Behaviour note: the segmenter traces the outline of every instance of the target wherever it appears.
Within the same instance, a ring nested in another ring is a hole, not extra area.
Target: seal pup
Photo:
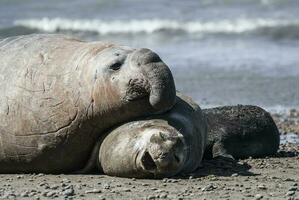
[[[131,120],[137,117],[160,113],[170,109],[174,105],[176,93],[173,78],[170,70],[157,54],[148,49],[138,49],[105,42],[85,42],[77,39],[62,35],[37,34],[7,38],[0,41],[0,134],[0,173],[39,173],[65,173],[75,171],[83,168],[88,160],[94,146],[100,137],[108,129],[120,123]]]
[[[204,158],[209,159],[219,157],[234,159],[253,157],[263,157],[275,154],[279,148],[280,140],[278,129],[274,121],[269,113],[260,107],[251,105],[238,105],[236,106],[226,106],[207,109],[203,109],[203,112],[207,119],[208,135],[207,146],[205,152]]]

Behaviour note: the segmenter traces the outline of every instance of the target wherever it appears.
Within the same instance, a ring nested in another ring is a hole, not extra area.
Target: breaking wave
[[[52,18],[44,18],[40,19],[24,19],[15,21],[14,25],[38,30],[47,32],[72,31],[95,32],[99,34],[120,34],[151,33],[165,31],[170,31],[174,32],[179,31],[193,34],[194,33],[219,33],[232,34],[230,33],[240,34],[246,32],[258,31],[267,32],[272,30],[281,32],[281,28],[285,28],[286,33],[290,27],[296,28],[296,32],[299,28],[299,20],[286,20],[264,19],[243,19],[229,20],[207,21],[208,22],[200,21],[191,21],[183,22],[185,21],[167,20],[156,19],[142,20],[132,20],[122,21],[118,20],[110,21],[105,21],[96,19],[90,20],[80,19]]]

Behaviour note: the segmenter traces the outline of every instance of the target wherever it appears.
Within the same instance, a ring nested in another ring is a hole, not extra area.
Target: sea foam
[[[55,18],[43,18],[39,19],[27,19],[17,20],[13,23],[16,25],[48,32],[56,32],[60,30],[79,31],[84,31],[95,32],[99,34],[119,34],[150,33],[161,31],[181,31],[189,33],[241,33],[256,30],[262,28],[273,28],[283,26],[299,26],[299,20],[286,20],[264,19],[260,18],[256,19],[238,19],[234,20],[202,21],[183,21],[159,19],[132,20],[122,21],[121,20],[107,21],[96,19],[77,19]]]

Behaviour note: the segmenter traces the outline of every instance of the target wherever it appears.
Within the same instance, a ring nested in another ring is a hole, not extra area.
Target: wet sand
[[[204,161],[202,166],[196,173],[174,178],[155,180],[150,180],[119,178],[102,175],[58,175],[28,174],[0,175],[0,197],[4,199],[208,199],[295,199],[299,199],[299,143],[295,144],[287,144],[280,145],[280,151],[272,157],[260,159],[251,158],[234,162],[226,160],[216,160]],[[286,117],[279,114],[272,114],[282,134],[291,132],[298,133],[299,111],[292,110]]]

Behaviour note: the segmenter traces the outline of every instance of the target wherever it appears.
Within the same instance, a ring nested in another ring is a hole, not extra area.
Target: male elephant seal
[[[219,156],[229,158],[262,157],[275,154],[279,147],[280,140],[278,128],[269,113],[257,106],[245,105],[239,105],[237,106],[226,106],[209,109],[204,109],[203,111],[207,119],[208,129],[208,139],[207,146],[204,157],[208,159]]]
[[[99,167],[105,174],[114,176],[144,178],[156,178],[173,176],[179,173],[190,172],[196,170],[200,165],[206,144],[207,134],[205,119],[199,106],[193,102],[191,98],[178,94],[175,106],[169,111],[161,115],[137,121],[133,121],[125,124],[111,131],[103,140],[100,146],[98,161]]]
[[[148,49],[138,49],[101,42],[84,42],[61,35],[30,35],[8,38],[0,40],[0,134],[0,173],[34,172],[55,173],[70,172],[82,168],[86,163],[95,143],[105,130],[119,123],[127,121],[133,118],[166,111],[173,106],[175,99],[175,87],[172,75],[169,69],[161,60],[158,55]]]
[[[269,114],[261,108],[254,106],[228,106],[209,109],[205,109],[203,113],[197,105],[190,99],[182,95],[178,94],[177,101],[174,107],[169,111],[162,115],[138,121],[129,122],[117,128],[111,132],[103,139],[98,156],[98,161],[99,169],[108,175],[116,176],[146,178],[157,178],[173,176],[179,174],[186,174],[194,172],[199,166],[202,160],[220,156],[231,158],[256,157],[274,154],[278,150],[279,138],[277,127]]]

